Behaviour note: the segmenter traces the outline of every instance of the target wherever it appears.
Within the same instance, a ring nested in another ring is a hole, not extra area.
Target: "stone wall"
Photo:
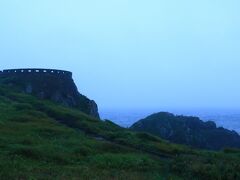
[[[20,74],[18,75],[29,74],[27,75],[31,74],[33,75],[36,74],[49,74],[59,76],[66,77],[70,77],[71,79],[72,75],[72,72],[68,71],[59,70],[53,69],[5,69],[7,70],[0,71],[0,75],[8,76],[9,75],[16,75]]]

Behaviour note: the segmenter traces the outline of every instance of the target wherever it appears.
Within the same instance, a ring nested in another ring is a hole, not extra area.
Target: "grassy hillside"
[[[48,101],[43,101],[30,96],[19,93],[5,87],[0,87],[0,179],[167,179],[198,179],[240,179],[240,150],[228,149],[221,152],[211,152],[194,150],[187,147],[169,143],[156,137],[143,133],[136,133],[120,127],[109,121],[104,122],[90,117],[77,110],[63,107]]]

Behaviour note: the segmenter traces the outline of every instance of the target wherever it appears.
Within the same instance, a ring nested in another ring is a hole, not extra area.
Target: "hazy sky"
[[[66,69],[72,71],[80,92],[97,101],[100,108],[107,108],[112,107],[117,108],[124,107],[128,108],[193,107],[240,108],[240,0],[119,0],[11,0],[0,0],[0,69],[11,68],[34,67]]]

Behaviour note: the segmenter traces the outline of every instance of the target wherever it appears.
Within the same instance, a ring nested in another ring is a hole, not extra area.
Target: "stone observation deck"
[[[1,71],[0,72],[0,76],[4,76],[21,75],[35,75],[39,74],[40,76],[40,74],[45,75],[52,75],[60,77],[66,77],[71,78],[72,76],[72,72],[68,71],[53,69],[39,69],[33,68],[35,69],[8,69]]]
[[[48,100],[52,101],[64,106],[72,108],[76,108],[85,113],[99,119],[98,107],[96,103],[80,93],[72,77],[72,72],[63,70],[52,69],[32,68],[25,68],[21,69],[7,69],[0,71],[0,85],[8,86],[17,90],[17,92],[33,95],[41,99]],[[69,124],[66,119],[66,124],[70,125]]]

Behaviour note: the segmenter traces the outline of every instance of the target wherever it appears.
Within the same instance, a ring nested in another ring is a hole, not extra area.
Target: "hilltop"
[[[68,71],[59,70],[51,69],[9,69],[7,70],[3,70],[0,74],[0,83],[25,93],[33,95],[41,99],[45,99],[53,101],[65,106],[69,107],[73,107],[78,109],[94,117],[99,118],[98,108],[96,103],[85,96],[79,93],[77,88],[72,77],[72,73]]]
[[[161,112],[149,116],[144,119],[140,120],[131,126],[131,130],[142,132],[147,132],[153,134],[162,138],[170,141],[176,143],[188,145],[196,148],[200,148],[212,150],[220,150],[227,147],[240,148],[240,136],[237,132],[228,130],[221,127],[217,127],[213,121],[209,121],[205,122],[201,120],[197,117],[181,116],[176,116],[173,114],[165,112]]]
[[[193,176],[197,179],[240,179],[240,151],[236,149],[225,149],[219,152],[204,151],[190,148],[186,146],[174,144],[152,135],[145,133],[138,133],[122,128],[108,120],[102,121],[74,107],[67,106],[58,102],[40,98],[33,94],[22,92],[21,85],[10,84],[5,82],[0,87],[0,179],[99,179],[135,179],[139,180],[144,179],[194,179]]]

